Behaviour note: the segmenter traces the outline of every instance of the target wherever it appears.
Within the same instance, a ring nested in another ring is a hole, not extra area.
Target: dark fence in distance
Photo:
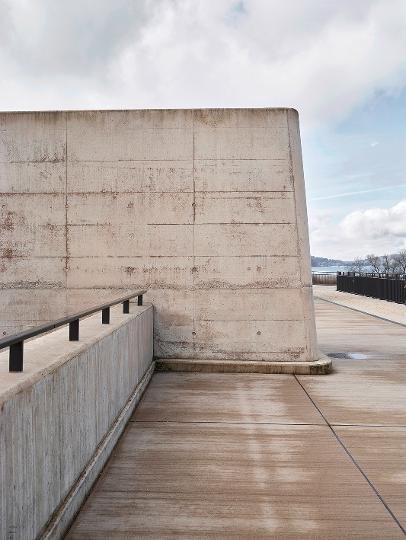
[[[337,276],[336,272],[327,272],[323,273],[312,273],[312,281],[313,285],[336,285],[337,280]]]
[[[347,292],[394,302],[402,304],[406,304],[406,276],[397,274],[381,274],[349,272],[343,273],[338,271],[337,276],[337,291]]]

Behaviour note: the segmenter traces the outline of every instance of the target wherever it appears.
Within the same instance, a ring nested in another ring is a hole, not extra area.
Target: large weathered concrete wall
[[[108,288],[149,286],[147,299],[155,305],[155,355],[162,357],[252,360],[312,360],[317,358],[303,173],[297,112],[290,109],[231,109],[224,110],[109,111],[42,113],[5,113],[0,115],[1,248],[0,279],[5,287],[29,287]]]
[[[43,534],[50,518],[56,512],[55,520],[47,529],[45,538],[62,538],[64,531],[100,472],[139,398],[138,387],[152,370],[152,306],[137,307],[132,305],[130,315],[122,315],[121,306],[112,309],[111,325],[101,325],[99,313],[80,322],[80,342],[68,342],[66,327],[25,343],[24,373],[8,373],[8,351],[0,352],[0,539],[32,540]]]

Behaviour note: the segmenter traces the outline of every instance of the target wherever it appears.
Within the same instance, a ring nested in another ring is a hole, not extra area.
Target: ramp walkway
[[[405,537],[406,522],[406,327],[321,300],[316,300],[318,332],[321,350],[334,357],[334,372],[327,376],[303,376],[240,374],[156,373],[101,476],[66,537],[72,540],[88,539],[171,538],[218,538],[341,539],[345,538],[396,539]]]

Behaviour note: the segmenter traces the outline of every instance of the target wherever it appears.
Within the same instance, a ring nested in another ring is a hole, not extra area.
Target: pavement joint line
[[[352,307],[346,305],[330,300],[315,295],[315,299],[319,300],[336,305],[340,307],[344,308],[376,318],[383,321],[387,322],[406,328],[406,324],[390,319],[377,315],[368,312]]]
[[[354,465],[362,475],[383,505],[392,518],[398,526],[402,532],[405,537],[406,535],[406,531],[396,516],[392,511],[389,506],[371,481],[356,460],[352,455],[341,439],[327,419],[305,388],[296,375],[293,375],[297,382],[305,393],[313,405],[319,413],[331,431],[337,441],[350,459]]]
[[[215,424],[238,425],[267,425],[290,426],[308,426],[327,427],[322,423],[300,423],[268,422],[240,422],[214,421],[193,421],[162,420],[144,420],[130,419],[130,422],[137,423],[148,423],[155,424],[153,423],[172,424]]]
[[[219,420],[215,421],[182,420],[140,420],[131,418],[128,422],[141,423],[155,423],[194,424],[219,424],[242,425],[272,425],[295,426],[324,426],[324,423],[306,422],[232,422]],[[402,424],[362,424],[340,423],[330,423],[331,426],[336,427],[374,428],[391,429],[406,429],[406,425]]]
[[[392,429],[397,428],[402,429],[406,429],[406,425],[402,424],[360,424],[340,423],[331,423],[331,426],[336,427],[346,427],[373,428]]]

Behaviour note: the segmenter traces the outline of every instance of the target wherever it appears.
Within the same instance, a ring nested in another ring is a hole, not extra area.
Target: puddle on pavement
[[[362,353],[356,352],[334,352],[332,353],[328,353],[327,356],[331,358],[339,359],[358,360],[363,360],[368,358],[368,356]]]

